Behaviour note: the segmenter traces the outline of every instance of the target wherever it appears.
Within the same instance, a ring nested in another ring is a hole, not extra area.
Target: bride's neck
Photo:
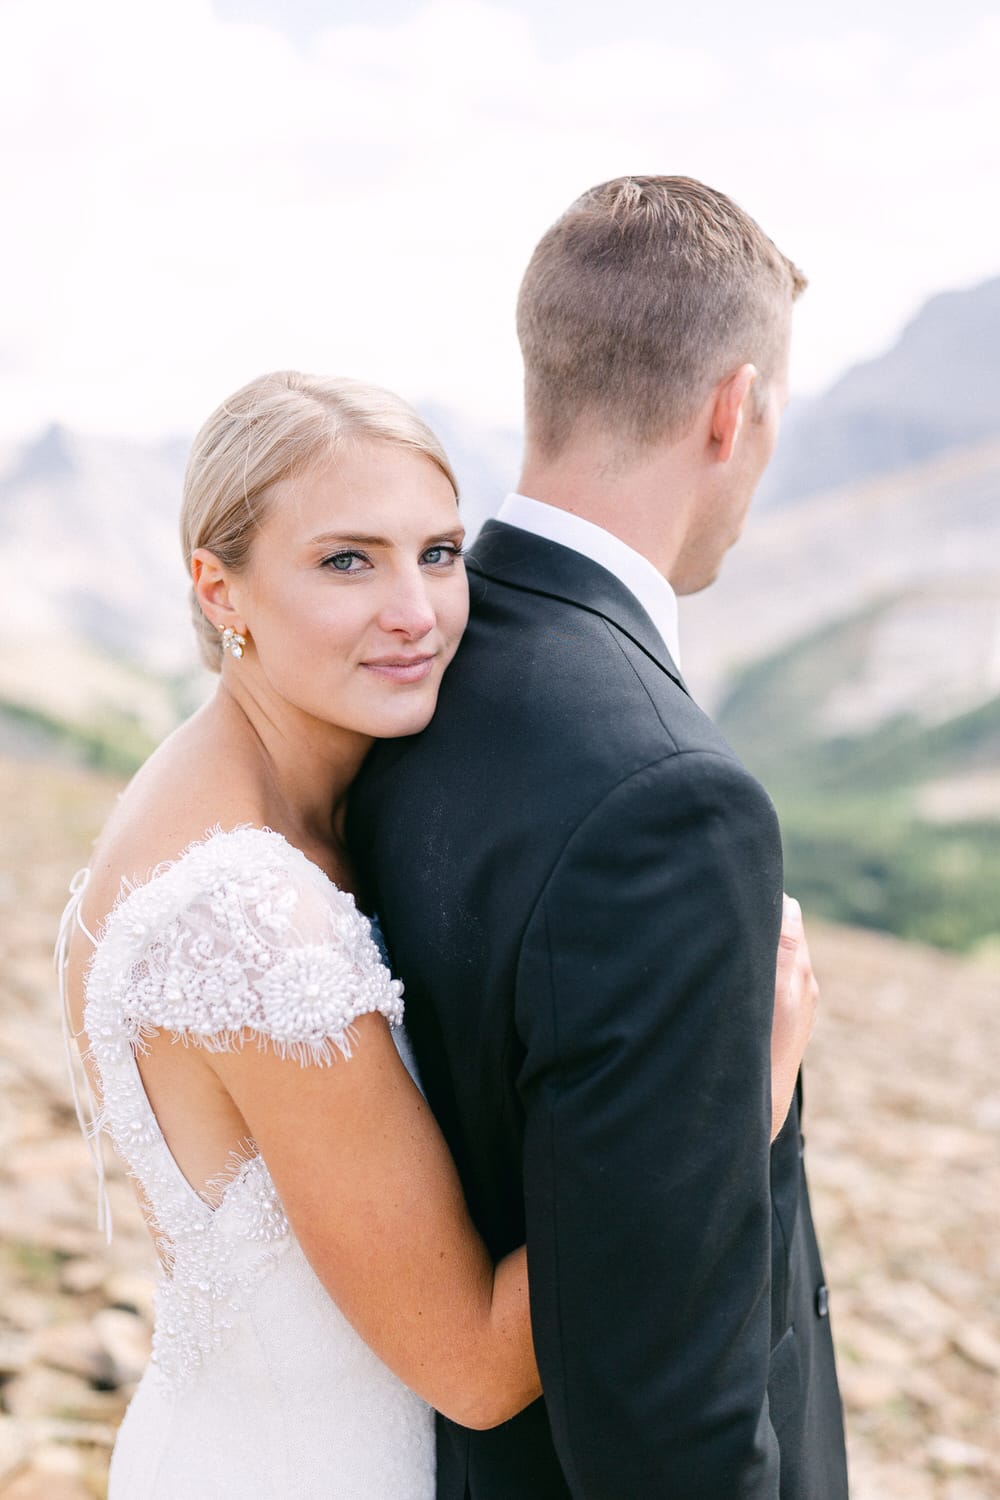
[[[206,708],[204,726],[229,759],[228,773],[246,779],[248,792],[267,803],[267,816],[289,837],[300,843],[340,844],[346,795],[371,745],[371,738],[334,724],[320,721],[244,679],[233,683],[223,680]]]

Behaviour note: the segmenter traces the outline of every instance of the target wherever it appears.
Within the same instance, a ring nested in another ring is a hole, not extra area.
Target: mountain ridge
[[[1000,433],[1000,384],[997,380],[1000,339],[1000,279],[999,275],[967,288],[946,290],[932,296],[906,325],[895,342],[880,355],[851,367],[823,395],[790,405],[778,449],[760,487],[758,502],[762,509],[796,503],[819,492],[918,463],[946,450],[968,446]]]

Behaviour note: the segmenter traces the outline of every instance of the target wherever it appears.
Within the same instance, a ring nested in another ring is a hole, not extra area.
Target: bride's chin
[[[421,732],[428,726],[433,717],[434,707],[421,714],[409,716],[406,720],[397,725],[387,726],[374,732],[374,739],[389,739],[413,735]]]
[[[391,739],[417,734],[427,727],[433,717],[437,704],[437,693],[430,699],[425,698],[421,701],[408,704],[401,703],[380,713],[372,715],[371,720],[363,726],[362,732],[376,739]]]

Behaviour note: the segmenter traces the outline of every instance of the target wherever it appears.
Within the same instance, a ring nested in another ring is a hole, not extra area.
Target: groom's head
[[[525,368],[526,417],[529,441],[550,456],[560,451],[581,421],[605,425],[636,446],[682,436],[711,389],[731,371],[748,362],[757,368],[753,406],[761,409],[769,382],[779,373],[786,353],[792,303],[805,286],[805,278],[741,208],[726,196],[688,177],[622,177],[592,188],[573,203],[541,239],[529,263],[519,294],[517,321]]]
[[[786,388],[791,309],[806,280],[749,216],[725,195],[687,177],[632,177],[603,183],[582,195],[543,236],[525,272],[518,303],[518,329],[525,365],[526,453],[522,484],[539,497],[586,515],[644,552],[681,593],[701,588],[715,577],[725,551],[738,536],[751,496],[772,451]]]

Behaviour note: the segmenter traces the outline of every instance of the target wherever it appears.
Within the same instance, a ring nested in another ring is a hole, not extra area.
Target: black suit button
[[[826,1284],[821,1284],[816,1291],[815,1301],[816,1313],[821,1318],[828,1316],[829,1310],[829,1293]]]

